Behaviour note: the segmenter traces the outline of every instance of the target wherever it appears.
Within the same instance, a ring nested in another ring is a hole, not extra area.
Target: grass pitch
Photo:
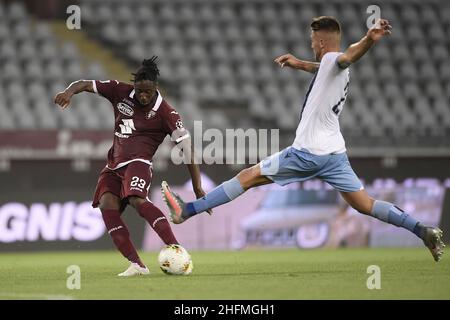
[[[191,252],[194,263],[194,272],[188,276],[169,276],[162,273],[157,264],[157,252],[141,253],[141,257],[151,270],[152,275],[130,278],[120,278],[115,275],[126,269],[128,264],[118,253],[113,251],[48,253],[0,253],[0,299],[196,299],[450,299],[450,257],[444,255],[443,260],[439,263],[435,263],[426,248],[412,249],[350,249],[328,250],[247,250],[235,252]],[[67,278],[71,275],[66,272],[69,265],[78,265],[81,270],[81,290],[69,290],[66,286]],[[378,265],[381,270],[381,289],[368,290],[366,284],[369,275],[366,268],[371,265]]]

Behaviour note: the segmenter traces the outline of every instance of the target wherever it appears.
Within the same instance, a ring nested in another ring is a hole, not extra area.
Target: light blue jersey
[[[292,146],[263,160],[260,164],[261,174],[267,177],[280,185],[284,185],[294,182],[304,181],[313,178],[318,178],[327,182],[339,191],[346,192],[354,192],[364,189],[361,182],[352,169],[347,157],[344,139],[340,131],[338,118],[346,99],[349,82],[349,70],[338,67],[336,60],[342,52],[328,52],[323,56],[318,70],[314,76],[304,102],[301,113],[300,122],[296,132],[296,137]]]
[[[292,146],[299,150],[304,148],[317,155],[322,155],[334,153],[341,153],[346,151],[345,142],[340,130],[339,121],[339,116],[344,106],[349,86],[349,68],[343,69],[337,65],[336,59],[343,53],[337,52],[328,52],[323,56],[318,69],[314,76],[305,98],[301,113],[299,125],[296,131],[296,136]]]

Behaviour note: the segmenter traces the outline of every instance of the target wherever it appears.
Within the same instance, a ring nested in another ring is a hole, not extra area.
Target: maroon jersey
[[[142,106],[135,97],[134,87],[132,85],[120,82],[116,80],[108,80],[106,81],[93,81],[93,87],[95,92],[101,95],[109,100],[114,108],[115,120],[115,129],[113,145],[108,153],[108,158],[107,167],[111,169],[116,169],[124,166],[133,161],[139,161],[150,163],[158,147],[163,141],[167,135],[172,135],[173,131],[178,130],[176,143],[190,136],[185,128],[183,128],[182,120],[177,112],[164,100],[159,92],[157,92],[156,98],[146,106]]]

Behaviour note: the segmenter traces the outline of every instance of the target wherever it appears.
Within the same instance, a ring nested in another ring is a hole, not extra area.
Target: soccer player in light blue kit
[[[333,17],[322,16],[314,19],[311,24],[311,46],[317,62],[302,61],[289,54],[278,57],[275,61],[282,67],[289,67],[309,72],[314,74],[303,104],[295,139],[293,145],[265,159],[255,166],[243,170],[235,177],[223,183],[202,198],[192,202],[186,203],[176,194],[172,192],[166,182],[162,182],[162,193],[171,213],[171,218],[174,223],[178,224],[197,214],[233,200],[250,188],[274,182],[283,186],[289,183],[303,181],[313,178],[318,178],[332,185],[353,208],[360,212],[396,226],[404,228],[417,235],[429,249],[435,261],[439,261],[443,253],[442,231],[438,228],[425,226],[393,204],[371,198],[354,172],[347,157],[345,143],[340,130],[338,119],[344,105],[349,85],[349,66],[361,58],[377,41],[390,34],[392,28],[387,20],[381,19],[367,33],[360,41],[352,45],[344,52],[340,52],[341,28],[339,22]]]

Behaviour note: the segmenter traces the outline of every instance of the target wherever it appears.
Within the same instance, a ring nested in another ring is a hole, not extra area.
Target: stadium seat
[[[215,123],[220,121],[208,107],[232,100],[240,100],[243,114],[248,112],[256,125],[261,118],[270,126],[278,126],[291,133],[295,130],[297,118],[311,75],[277,67],[272,61],[276,56],[289,52],[303,59],[313,59],[309,41],[309,25],[311,18],[320,14],[332,14],[339,18],[343,27],[343,47],[359,39],[366,31],[365,21],[359,16],[364,14],[369,2],[353,0],[340,4],[318,1],[297,0],[273,3],[269,0],[238,2],[224,0],[185,2],[169,0],[140,1],[82,0],[84,31],[134,66],[149,55],[158,54],[162,80],[170,86],[169,93],[175,96],[181,107],[193,112],[194,117],[209,119]],[[359,127],[376,136],[387,134],[403,134],[416,123],[426,128],[449,125],[450,71],[449,58],[450,6],[440,6],[440,1],[420,2],[408,0],[412,5],[400,8],[397,2],[383,4],[382,15],[393,21],[394,31],[390,39],[379,44],[361,61],[351,67],[349,96],[342,117],[341,124],[346,134],[358,136]],[[0,55],[2,78],[0,89],[9,102],[19,92],[25,92],[24,103],[29,103],[38,120],[26,118],[19,123],[10,107],[0,107],[8,113],[0,122],[1,127],[46,128],[109,128],[112,124],[110,110],[100,98],[83,100],[80,110],[73,110],[62,117],[56,108],[44,108],[44,97],[50,102],[54,94],[73,80],[83,78],[109,78],[104,69],[97,64],[84,64],[81,53],[69,42],[60,44],[46,20],[30,24],[30,18],[23,3],[0,4]],[[99,106],[90,120],[82,116],[84,110],[93,106]],[[231,118],[225,113],[219,116],[232,127]],[[36,103],[31,102],[32,95],[39,97]],[[393,128],[393,119],[399,122],[398,128]],[[421,24],[410,24],[420,19]]]

